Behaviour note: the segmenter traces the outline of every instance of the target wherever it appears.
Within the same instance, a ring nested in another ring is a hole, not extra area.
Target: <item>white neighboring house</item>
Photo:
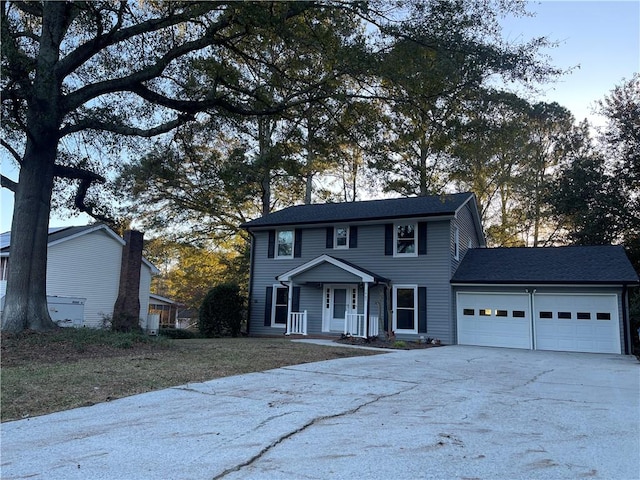
[[[74,321],[74,326],[98,328],[103,327],[105,318],[111,318],[118,293],[123,249],[126,245],[125,240],[103,223],[83,226],[55,228],[49,228],[47,271],[47,292],[49,308],[53,316],[57,308],[54,304],[66,303],[80,305],[84,299],[83,322]],[[142,261],[139,290],[141,327],[146,328],[152,275],[158,274],[159,270],[143,257]],[[10,260],[10,232],[0,235],[0,312],[3,307],[7,281],[7,267]]]

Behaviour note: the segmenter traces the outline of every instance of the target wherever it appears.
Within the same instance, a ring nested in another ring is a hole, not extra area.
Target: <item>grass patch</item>
[[[53,333],[39,334],[29,332],[16,336],[2,335],[2,375],[0,381],[1,421],[9,421],[89,405],[127,396],[183,384],[298,364],[346,357],[376,354],[366,350],[293,343],[286,339],[272,338],[171,339],[88,329],[64,329]]]

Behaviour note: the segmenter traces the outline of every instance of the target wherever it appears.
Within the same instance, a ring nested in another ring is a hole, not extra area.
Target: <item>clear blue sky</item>
[[[602,120],[592,114],[594,102],[600,100],[625,78],[630,79],[634,72],[640,71],[640,0],[618,1],[547,1],[529,2],[529,10],[537,14],[531,18],[506,19],[503,24],[505,38],[513,40],[525,40],[539,36],[546,36],[561,44],[556,48],[548,51],[554,65],[564,69],[579,67],[553,84],[543,86],[545,95],[538,100],[550,102],[555,101],[572,111],[577,120],[588,118],[593,124],[602,124]],[[9,231],[13,204],[11,192],[1,189],[0,232]],[[85,214],[71,219],[63,219],[52,216],[50,226],[79,225],[87,223],[90,219]],[[2,172],[15,180],[18,175],[6,153],[1,152]]]
[[[630,79],[634,72],[640,71],[640,0],[614,1],[547,1],[529,2],[528,9],[537,14],[533,18],[526,17],[506,20],[502,25],[505,38],[514,40],[545,36],[559,43],[558,47],[548,50],[554,65],[564,69],[576,67],[571,73],[561,77],[555,83],[542,86],[547,94],[539,99],[547,102],[555,101],[571,110],[578,121],[588,118],[593,124],[601,125],[604,121],[592,114],[594,103],[600,100],[625,78]]]

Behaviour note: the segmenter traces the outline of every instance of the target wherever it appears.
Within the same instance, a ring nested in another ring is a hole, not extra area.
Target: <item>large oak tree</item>
[[[359,99],[380,97],[380,70],[368,70],[376,64],[358,56],[366,46],[367,58],[382,59],[396,40],[411,41],[426,52],[468,58],[472,64],[482,57],[486,76],[497,73],[515,80],[538,78],[555,73],[536,57],[541,40],[518,46],[503,45],[496,37],[494,13],[520,9],[520,2],[452,1],[445,0],[394,2],[382,0],[369,2],[252,2],[106,1],[88,2],[1,2],[2,78],[2,145],[20,166],[18,182],[2,177],[2,186],[14,190],[15,200],[11,236],[11,257],[1,329],[14,332],[29,328],[39,330],[53,327],[46,306],[47,229],[54,189],[62,180],[76,187],[75,207],[105,221],[107,215],[92,198],[93,185],[107,181],[116,163],[127,161],[121,154],[127,138],[147,138],[163,135],[206,114],[212,116],[257,117],[280,114],[296,107],[308,113],[307,105],[347,94]],[[420,34],[418,26],[437,22],[436,42]],[[286,49],[273,58],[262,46],[277,45]],[[357,89],[339,89],[344,74]],[[369,36],[364,46],[360,40],[362,32]],[[291,70],[290,61],[300,62]],[[350,34],[349,25],[358,25]]]
[[[107,219],[96,205],[86,199],[92,184],[107,180],[99,171],[112,159],[80,158],[64,153],[64,146],[86,142],[98,145],[124,137],[153,137],[170,131],[191,120],[201,111],[222,112],[239,115],[262,115],[277,112],[322,93],[321,85],[305,83],[300,90],[288,89],[283,96],[265,95],[263,89],[255,89],[247,79],[252,73],[245,64],[228,62],[230,56],[242,56],[242,46],[267,29],[286,36],[288,21],[325,6],[313,3],[173,2],[152,1],[144,2],[3,2],[1,7],[2,37],[2,102],[3,146],[14,158],[20,169],[18,182],[2,177],[2,186],[13,190],[15,199],[11,235],[11,256],[2,325],[4,331],[17,332],[27,328],[41,330],[53,327],[46,306],[47,229],[56,179],[70,179],[77,185],[75,207],[100,219]],[[186,74],[206,57],[210,84],[194,84],[195,77]],[[286,72],[276,69],[275,73],[287,81]],[[261,57],[245,60],[261,62]]]

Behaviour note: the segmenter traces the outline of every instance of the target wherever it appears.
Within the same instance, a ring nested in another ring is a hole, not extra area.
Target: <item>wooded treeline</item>
[[[74,207],[116,227],[131,223],[157,237],[147,248],[147,256],[164,271],[162,293],[195,307],[208,287],[227,280],[244,281],[248,247],[240,223],[292,204],[326,201],[354,201],[386,195],[403,196],[472,190],[478,197],[490,244],[509,246],[623,242],[638,246],[638,76],[621,84],[599,105],[610,124],[593,139],[588,125],[576,122],[564,107],[525,99],[537,86],[562,74],[540,52],[553,43],[541,37],[510,44],[501,37],[500,18],[526,13],[519,1],[454,0],[342,2],[187,2],[150,0],[141,2],[2,2],[2,146],[21,168],[18,183],[2,176],[2,186],[15,191],[11,260],[2,330],[50,327],[45,297],[46,231],[50,209]]]

